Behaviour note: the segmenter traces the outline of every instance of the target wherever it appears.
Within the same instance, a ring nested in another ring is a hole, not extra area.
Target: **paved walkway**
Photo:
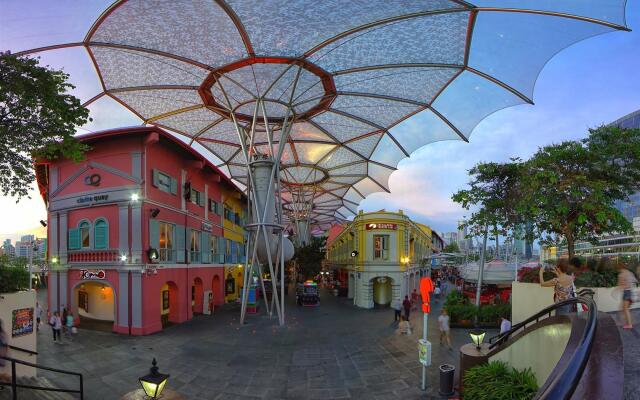
[[[633,329],[629,330],[625,330],[621,328],[622,323],[621,314],[614,317],[618,323],[620,333],[622,338],[624,350],[624,369],[625,373],[624,382],[624,400],[640,400],[640,309],[632,310],[632,318],[635,323]]]
[[[252,316],[245,327],[238,324],[239,308],[231,305],[216,311],[214,316],[201,316],[152,336],[134,337],[84,330],[71,342],[60,345],[53,344],[48,326],[38,336],[39,363],[84,373],[86,396],[89,400],[115,399],[138,387],[137,378],[147,373],[153,357],[157,359],[161,372],[172,374],[167,386],[193,399],[438,399],[438,364],[451,363],[457,366],[459,353],[439,346],[435,316],[429,322],[429,338],[433,345],[433,365],[428,368],[429,389],[425,392],[420,390],[421,367],[417,359],[417,340],[422,336],[422,314],[416,311],[410,319],[416,328],[411,336],[396,334],[392,310],[358,310],[346,298],[337,298],[323,293],[321,306],[317,308],[296,307],[291,296],[287,310],[287,325],[283,328],[277,327],[276,319],[265,316]],[[454,349],[469,341],[467,331],[454,330]],[[67,379],[46,375],[61,386],[71,384]],[[440,306],[436,305],[433,316],[438,315]]]

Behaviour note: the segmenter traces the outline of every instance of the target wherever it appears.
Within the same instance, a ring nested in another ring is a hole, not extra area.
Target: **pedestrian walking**
[[[410,313],[412,305],[411,301],[409,299],[406,295],[402,304],[405,314],[405,318],[408,322],[409,321]]]
[[[411,305],[413,310],[417,310],[417,308],[419,301],[419,294],[418,294],[416,289],[414,289],[411,295]]]
[[[36,302],[36,307],[35,311],[36,315],[36,326],[38,332],[41,324],[42,310],[42,309],[39,303],[40,302]]]
[[[8,354],[8,339],[6,334],[4,330],[3,322],[0,318],[0,357],[7,356]],[[11,382],[11,376],[7,374],[0,372],[0,382],[7,383]],[[4,358],[0,358],[0,371],[5,367],[6,361]],[[1,385],[0,388],[4,388]]]
[[[438,318],[438,325],[440,333],[440,344],[446,343],[449,349],[452,350],[451,340],[450,335],[450,318],[447,313],[447,312],[444,308],[441,310],[441,314]]]
[[[61,343],[61,336],[62,322],[60,316],[60,312],[56,311],[49,321],[49,323],[52,328],[54,343]]]
[[[440,298],[441,292],[441,288],[437,286],[434,290],[435,300],[436,304]]]
[[[73,316],[71,313],[67,313],[67,315],[65,321],[64,320],[65,326],[65,337],[69,339],[71,342],[72,338],[73,329],[74,321]]]
[[[507,332],[510,330],[511,330],[511,323],[507,318],[506,316],[502,315],[500,318],[501,321],[500,326],[500,334]]]
[[[632,290],[636,290],[637,280],[633,273],[629,270],[621,263],[617,265],[619,271],[618,274],[618,280],[617,285],[623,291],[622,300],[622,312],[626,322],[623,326],[623,329],[632,329],[632,321],[630,311],[630,307],[632,303]]]
[[[399,321],[401,321],[401,317],[402,305],[399,299],[394,299],[391,305],[394,311],[394,322]]]
[[[567,264],[563,262],[559,262],[557,266],[552,268],[551,272],[556,276],[546,282],[543,277],[544,270],[540,267],[539,274],[540,286],[545,287],[554,287],[554,303],[559,303],[572,298],[574,277],[567,274],[568,269]],[[557,308],[556,315],[565,315],[573,311],[573,304],[568,304]]]
[[[400,322],[397,330],[397,334],[401,334],[410,335],[412,334],[412,328],[410,323],[409,320],[404,317],[401,317],[401,322]]]

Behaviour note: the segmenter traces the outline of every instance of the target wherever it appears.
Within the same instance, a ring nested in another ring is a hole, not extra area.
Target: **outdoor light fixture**
[[[156,218],[159,213],[160,213],[160,209],[158,208],[153,208],[155,209],[151,209],[151,216],[152,218]]]
[[[474,344],[476,345],[476,349],[479,350],[481,349],[481,345],[485,336],[486,332],[478,329],[473,329],[475,330],[470,331],[470,335]]]
[[[137,193],[133,193],[131,196],[131,201],[136,202],[139,200],[139,195]]]
[[[139,378],[139,381],[144,391],[147,396],[154,400],[159,398],[170,375],[168,374],[163,374],[158,371],[157,363],[155,358],[153,358],[152,365],[149,374]]]
[[[358,256],[359,252],[356,250],[355,250],[351,252],[351,257],[354,258]]]
[[[47,222],[43,220],[41,220],[39,221],[42,226],[45,227],[47,226]]]
[[[58,258],[57,257],[53,257],[51,260],[52,263],[54,264],[58,262]]]
[[[158,250],[154,248],[149,248],[149,250],[147,252],[148,258],[149,258],[151,262],[157,262],[157,261],[159,257]]]
[[[123,262],[127,261],[127,256],[125,255],[121,255],[120,260]]]

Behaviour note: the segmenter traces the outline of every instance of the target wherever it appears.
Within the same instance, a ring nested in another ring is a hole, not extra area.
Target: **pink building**
[[[224,304],[224,246],[222,214],[224,200],[222,192],[238,194],[238,190],[232,182],[202,156],[177,139],[156,127],[138,127],[105,131],[83,136],[79,139],[91,148],[86,154],[86,159],[79,163],[63,159],[40,163],[36,166],[39,188],[48,208],[48,230],[50,270],[48,278],[50,312],[70,308],[81,321],[113,321],[113,332],[144,336],[159,331],[168,323],[178,323],[191,319],[195,313],[209,313],[211,304]]]

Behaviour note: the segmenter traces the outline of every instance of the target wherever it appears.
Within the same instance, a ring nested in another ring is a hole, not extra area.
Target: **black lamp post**
[[[152,366],[149,374],[139,378],[139,381],[144,391],[147,396],[154,400],[159,398],[170,375],[168,374],[163,374],[158,371],[157,363],[155,358],[153,357]]]

